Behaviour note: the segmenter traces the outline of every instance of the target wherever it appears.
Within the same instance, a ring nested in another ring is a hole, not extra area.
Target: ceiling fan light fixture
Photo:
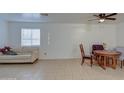
[[[100,19],[99,22],[101,23],[105,21],[105,19]]]

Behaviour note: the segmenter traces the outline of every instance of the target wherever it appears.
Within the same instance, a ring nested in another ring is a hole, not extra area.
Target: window
[[[26,29],[24,27],[21,31],[21,46],[39,46],[40,44],[40,29]]]

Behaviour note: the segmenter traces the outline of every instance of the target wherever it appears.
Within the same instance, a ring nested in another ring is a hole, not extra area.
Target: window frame
[[[21,28],[21,47],[39,47],[41,43],[40,41],[42,40],[39,39],[39,45],[33,45],[32,42],[34,40],[36,40],[32,38],[32,30],[39,30],[39,34],[40,36],[38,37],[41,38],[40,35],[41,37],[40,32],[41,34],[40,28]],[[31,44],[29,45],[25,45],[23,44],[23,40],[24,40],[22,35],[23,31],[22,33],[23,30],[30,30],[31,32],[31,39],[30,40]]]

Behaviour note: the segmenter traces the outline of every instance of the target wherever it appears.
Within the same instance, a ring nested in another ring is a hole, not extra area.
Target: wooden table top
[[[103,50],[95,50],[94,52],[95,54],[108,55],[114,55],[112,56],[116,55],[120,55],[122,53],[115,51]]]

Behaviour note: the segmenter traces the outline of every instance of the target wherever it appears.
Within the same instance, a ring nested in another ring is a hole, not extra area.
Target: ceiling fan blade
[[[94,15],[92,16],[99,17],[99,15],[98,15]]]
[[[100,19],[90,19],[92,20],[87,20],[89,21],[98,20]]]
[[[116,20],[116,18],[106,18],[104,19],[111,20]]]
[[[113,13],[108,15],[104,16],[106,17],[108,17],[112,16],[117,15],[117,13]]]

